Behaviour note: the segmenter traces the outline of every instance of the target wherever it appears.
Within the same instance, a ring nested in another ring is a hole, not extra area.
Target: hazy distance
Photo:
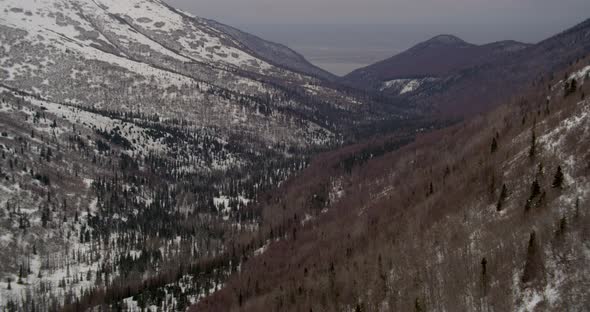
[[[509,39],[530,43],[534,43],[556,34],[562,28],[551,25],[505,25],[501,26],[473,25],[415,25],[411,24],[403,25],[294,25],[278,24],[272,25],[250,24],[239,24],[234,26],[269,40],[285,44],[302,54],[312,63],[337,75],[343,75],[353,70],[392,56],[409,48],[415,44],[441,34],[453,34],[471,43],[480,44]]]
[[[302,54],[313,63],[338,75],[343,75],[355,69],[389,57],[410,47],[414,44],[440,34],[453,34],[471,43],[484,43],[509,39],[532,43],[537,42],[583,21],[590,10],[590,0],[522,0],[518,1],[508,0],[487,1],[483,0],[373,0],[297,0],[165,0],[170,4],[199,16],[214,19],[252,33],[269,40],[285,44]]]

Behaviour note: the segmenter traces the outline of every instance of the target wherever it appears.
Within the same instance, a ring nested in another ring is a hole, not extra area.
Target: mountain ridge
[[[479,45],[469,43],[453,35],[442,34],[417,44],[402,52],[392,57],[360,69],[354,71],[343,78],[344,82],[364,87],[370,87],[381,82],[396,79],[401,79],[431,77],[439,78],[452,72],[472,66],[483,60],[489,60],[496,53],[501,53],[507,50],[513,51],[527,48],[529,44],[508,40],[495,42]]]
[[[310,64],[302,56],[282,45],[271,43],[216,22],[188,15],[168,6],[163,1],[140,1],[119,3],[108,0],[102,0],[89,2],[74,0],[62,1],[19,2],[3,0],[7,5],[4,27],[14,26],[3,31],[6,36],[18,33],[19,29],[29,30],[30,34],[15,38],[5,37],[5,41],[15,43],[24,38],[31,44],[43,44],[47,55],[56,54],[56,58],[63,55],[64,50],[77,56],[66,61],[73,66],[82,66],[84,57],[103,69],[100,64],[111,63],[118,70],[131,73],[140,77],[134,84],[147,85],[154,77],[172,76],[176,89],[189,88],[206,100],[207,89],[226,90],[235,96],[253,98],[261,102],[267,102],[269,98],[283,99],[272,103],[286,114],[286,108],[305,113],[307,119],[319,119],[318,109],[326,109],[346,114],[365,109],[358,98],[342,93],[329,82],[334,76]],[[31,89],[29,76],[37,76],[40,81],[57,83],[46,76],[50,70],[58,71],[66,79],[72,78],[56,64],[50,63],[46,66],[36,66],[44,59],[32,49],[23,49],[22,55],[33,62],[28,65],[14,55],[8,54],[0,72],[6,84],[31,92],[41,92],[44,97],[58,101],[73,100],[90,105],[113,105],[98,99],[90,90],[84,94],[80,90],[37,84]],[[95,87],[77,82],[78,86],[86,89]],[[170,79],[155,78],[169,85]],[[309,96],[314,96],[316,104],[310,103]],[[136,107],[151,108],[145,104]],[[111,23],[112,27],[105,27],[106,23]],[[162,17],[166,22],[158,21]]]
[[[590,55],[562,69],[551,79],[545,75],[543,82],[527,88],[513,100],[498,106],[494,110],[441,130],[420,135],[411,143],[398,149],[388,150],[395,138],[381,138],[325,153],[315,159],[308,168],[282,185],[280,191],[269,196],[264,208],[268,210],[264,238],[255,237],[255,253],[221,290],[191,307],[190,311],[212,311],[277,309],[283,311],[424,311],[435,309],[454,311],[521,311],[586,310],[590,303],[590,297],[584,286],[590,278],[590,247],[584,238],[588,232],[590,185],[589,173],[590,101],[585,95],[590,89]]]
[[[585,53],[588,33],[582,26],[531,48],[511,40],[478,47],[451,35],[437,36],[417,50],[428,61],[433,51],[471,50],[469,62],[456,58],[425,69],[421,76],[406,74],[375,84],[374,90],[346,86],[290,49],[211,20],[180,11],[159,0],[0,0],[0,181],[0,308],[12,311],[81,311],[204,310],[351,311],[425,310],[438,304],[448,310],[517,310],[539,304],[560,310],[575,299],[584,307],[589,298],[576,288],[590,278],[584,241],[588,214],[584,208],[588,199],[588,149],[590,102],[586,97],[590,69],[587,58],[564,65],[573,55]],[[495,108],[496,93],[516,98],[495,112],[460,122],[441,113],[455,105],[460,113],[483,107]],[[580,263],[554,261],[563,253]],[[513,58],[493,57],[487,62],[479,62],[488,56],[510,54]],[[531,255],[524,257],[527,239]]]
[[[590,52],[590,18],[535,44],[525,44],[508,40],[477,46],[444,46],[433,49],[419,49],[413,53],[410,49],[391,58],[357,70],[343,78],[342,82],[363,89],[379,91],[389,96],[400,97],[414,107],[419,107],[433,115],[462,117],[483,112],[492,108],[494,104],[502,100],[507,100],[509,96],[538,77],[568,65]]]
[[[224,240],[257,230],[258,211],[253,207],[261,194],[307,165],[307,159],[317,152],[375,132],[374,124],[381,122],[391,128],[408,128],[410,132],[420,123],[431,125],[402,109],[334,83],[329,76],[290,49],[229,28],[205,18],[192,17],[155,0],[0,0],[0,197],[0,259],[0,308],[44,311],[66,309],[75,297],[90,306],[118,304],[127,298],[112,295],[124,283],[129,293],[140,294],[147,279],[160,285],[190,266],[196,267],[228,254]],[[186,307],[220,285],[235,267],[224,261],[215,264],[215,272],[188,278],[180,306]]]
[[[428,47],[434,45],[443,45],[462,46],[475,45],[470,43],[469,43],[458,37],[454,35],[450,34],[440,34],[420,43],[419,43],[408,49],[409,50],[425,47]]]

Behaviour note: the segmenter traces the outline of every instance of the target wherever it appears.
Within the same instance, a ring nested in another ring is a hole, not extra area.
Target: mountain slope
[[[374,304],[385,292],[383,272],[371,270],[386,262],[368,248],[371,243],[397,247],[413,256],[413,237],[421,237],[414,229],[430,229],[432,215],[439,222],[447,211],[454,221],[470,217],[466,233],[492,219],[464,213],[464,207],[481,207],[484,183],[477,183],[481,168],[494,163],[518,168],[506,181],[523,197],[522,179],[526,170],[521,154],[529,137],[522,134],[537,121],[547,151],[539,146],[541,168],[553,168],[561,158],[568,187],[573,179],[582,190],[586,188],[584,165],[577,161],[588,149],[584,143],[571,145],[572,137],[586,138],[588,134],[571,128],[585,127],[587,101],[572,101],[581,96],[570,80],[552,83],[554,89],[508,110],[506,115],[488,121],[497,126],[488,130],[486,122],[460,125],[393,153],[413,141],[416,136],[445,123],[421,117],[426,103],[407,108],[399,104],[425,102],[432,93],[407,92],[407,97],[388,97],[343,87],[292,51],[215,22],[177,11],[159,0],[0,0],[0,250],[0,309],[29,311],[132,310],[183,310],[194,304],[225,311],[244,304],[251,310],[311,308],[289,303],[324,305],[324,310],[354,308],[358,301]],[[476,148],[488,145],[484,131],[497,131],[506,137],[494,158]],[[376,139],[319,156],[307,171],[310,159],[320,151],[377,133]],[[399,278],[405,283],[415,276],[410,255],[399,263]],[[420,279],[400,300],[400,307],[416,304]],[[578,186],[564,189],[563,197],[554,189],[544,199],[570,201]],[[392,224],[407,230],[409,245],[389,239],[398,234]],[[556,59],[572,51],[557,41],[551,48]],[[440,173],[448,183],[474,189],[440,188],[441,182],[431,183]],[[464,44],[449,36],[437,38],[433,45]],[[550,293],[555,288],[563,295],[575,295],[540,282],[533,284]],[[516,249],[515,237],[503,237],[509,253]],[[579,227],[572,227],[570,240],[578,248]],[[343,267],[341,260],[355,256],[359,262]],[[504,210],[515,216],[518,203],[512,202]],[[395,215],[386,208],[390,195],[395,203]],[[450,309],[458,300],[450,295],[444,297]],[[557,211],[547,209],[542,216],[552,220]],[[443,222],[439,229],[454,228],[455,222]],[[457,190],[473,191],[461,201]],[[350,242],[368,249],[341,248]],[[586,72],[574,75],[583,86]],[[422,263],[428,272],[432,253]],[[548,94],[555,100],[541,108]],[[364,250],[373,257],[362,264]],[[586,254],[569,253],[584,262]],[[563,156],[552,148],[566,146]],[[521,237],[525,227],[514,221]],[[550,132],[554,122],[562,122],[555,132]],[[546,175],[541,182],[544,190],[549,182]],[[535,301],[540,292],[528,291]],[[582,283],[588,275],[579,271]],[[343,276],[355,275],[352,283]],[[366,285],[381,285],[377,291]],[[443,236],[449,242],[459,238]],[[468,166],[463,174],[457,167]],[[303,175],[289,180],[298,171]],[[427,231],[425,238],[437,236]]]
[[[357,71],[346,77],[346,81],[362,88],[382,91],[387,94],[397,96],[416,108],[438,116],[466,116],[486,111],[493,108],[496,103],[506,100],[539,77],[553,72],[573,63],[590,52],[590,19],[579,24],[559,34],[533,45],[529,45],[508,41],[479,46],[470,45],[456,38],[446,36],[442,43],[435,38],[403,53],[390,59]]]
[[[326,71],[315,66],[306,60],[303,56],[283,45],[267,41],[264,40],[256,36],[243,32],[238,29],[210,20],[209,22],[217,28],[222,30],[238,40],[246,47],[270,62],[294,71],[329,80],[335,80],[336,76]]]
[[[243,213],[248,203],[255,200],[257,191],[268,188],[304,164],[303,157],[291,157],[269,150],[263,153],[252,145],[248,151],[239,143],[246,139],[232,136],[221,138],[219,133],[211,129],[190,130],[184,125],[140,119],[138,115],[119,114],[96,109],[91,111],[48,101],[0,87],[0,152],[0,248],[4,251],[0,258],[0,307],[7,309],[50,311],[89,294],[95,295],[125,281],[132,287],[132,283],[155,277],[164,272],[178,267],[177,259],[202,259],[222,248],[222,239],[210,232],[221,233],[237,222],[246,228],[255,226],[255,217]],[[200,296],[198,291],[185,295],[193,301]]]
[[[589,19],[563,32],[524,49],[484,64],[463,70],[415,94],[410,96],[410,101],[420,106],[429,108],[444,114],[458,114],[463,115],[476,113],[492,109],[497,101],[508,100],[515,93],[527,88],[530,83],[539,83],[538,78],[542,76],[554,74],[566,66],[576,63],[581,58],[590,53],[590,19]]]
[[[266,202],[264,234],[252,241],[259,247],[223,289],[195,305],[191,311],[252,311],[269,310],[292,311],[419,311],[437,310],[460,311],[552,311],[561,310],[584,311],[590,307],[590,297],[586,289],[590,276],[590,243],[588,239],[590,188],[590,100],[585,96],[590,90],[590,65],[588,57],[567,71],[558,72],[565,80],[544,79],[543,84],[522,94],[519,100],[505,104],[490,113],[437,132],[418,137],[415,142],[392,152],[387,151],[388,140],[376,140],[323,154],[298,176],[283,184],[277,196],[270,196]]]
[[[356,70],[344,77],[344,80],[350,83],[367,87],[375,86],[380,89],[384,83],[400,79],[439,78],[447,76],[459,70],[490,61],[495,57],[526,48],[527,44],[509,41],[497,42],[484,45],[476,45],[468,43],[452,35],[440,35],[429,40],[418,44],[408,50],[390,58],[361,69]]]
[[[0,76],[5,85],[42,96],[53,101],[111,110],[140,112],[149,115],[157,114],[164,119],[191,119],[199,126],[220,127],[227,131],[248,132],[265,140],[293,142],[310,144],[309,128],[320,129],[325,133],[323,141],[343,127],[342,123],[327,120],[340,115],[341,121],[346,121],[365,109],[359,100],[324,85],[322,80],[269,63],[278,56],[292,67],[321,75],[297,54],[283,47],[246,37],[242,34],[237,38],[226,32],[228,28],[204,19],[179,13],[157,0],[114,1],[108,0],[85,1],[79,0],[39,1],[2,0],[4,11],[0,21],[3,48]],[[275,50],[262,57],[256,53],[269,46]],[[293,125],[296,120],[303,123],[302,127]],[[167,109],[161,110],[162,103],[167,103]],[[251,125],[260,123],[268,125],[261,127]],[[274,139],[269,131],[277,132]]]
[[[112,310],[133,295],[146,297],[145,288],[159,290],[148,300],[156,305],[176,299],[176,308],[186,307],[219,287],[239,263],[225,261],[231,239],[257,231],[260,213],[253,207],[261,195],[307,165],[307,158],[319,151],[352,139],[358,127],[370,127],[376,122],[386,123],[390,128],[407,127],[412,134],[415,119],[408,120],[408,115],[390,103],[385,105],[353,90],[342,90],[335,84],[320,77],[324,74],[287,48],[255,38],[209,20],[182,13],[157,0],[0,0],[0,233],[0,284],[0,309],[51,311],[99,306]],[[193,268],[208,268],[196,275]],[[168,283],[176,283],[172,292]]]

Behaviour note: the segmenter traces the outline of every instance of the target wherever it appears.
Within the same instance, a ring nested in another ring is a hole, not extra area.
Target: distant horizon
[[[308,25],[312,26],[314,25],[337,26],[341,25],[358,26],[374,26],[387,25],[391,26],[400,25],[430,25],[434,26],[443,25],[466,26],[470,25],[491,26],[502,26],[494,23],[446,23],[424,22],[420,23],[416,22],[409,22],[405,23],[401,22],[370,22],[372,23],[364,22],[351,22],[347,23],[341,22],[322,22],[306,23],[286,22],[282,23],[276,22],[235,22],[232,24],[241,25],[282,25],[286,26],[295,25]],[[529,25],[535,26],[548,25],[555,25],[551,23],[533,22],[535,23],[503,23],[502,25],[522,26]],[[588,18],[579,20],[578,22],[574,22],[572,26],[582,22],[590,18],[590,15]],[[205,16],[196,15],[203,18],[212,19]],[[226,23],[225,21],[217,20],[219,22]]]
[[[590,11],[590,0],[563,0],[558,3],[551,0],[524,0],[516,2],[509,0],[500,0],[491,2],[455,0],[420,1],[406,0],[367,0],[361,3],[354,0],[302,0],[296,3],[285,0],[253,0],[246,2],[239,0],[165,0],[168,4],[199,16],[232,26],[270,41],[281,43],[300,53],[315,65],[338,75],[343,75],[355,69],[392,56],[418,43],[440,34],[452,34],[474,45],[506,40],[512,40],[528,43],[537,43],[587,19]]]
[[[506,24],[502,25],[476,24],[467,25],[459,23],[442,25],[433,23],[424,24],[414,23],[410,24],[392,23],[336,24],[332,23],[314,24],[263,23],[231,24],[229,25],[258,36],[264,39],[283,44],[301,54],[309,61],[315,65],[336,75],[342,76],[354,70],[388,58],[406,50],[419,43],[442,34],[453,35],[467,42],[480,45],[498,41],[511,40],[525,43],[534,44],[557,34],[585,20],[581,20],[571,24],[558,27],[551,24],[534,24],[522,25]]]

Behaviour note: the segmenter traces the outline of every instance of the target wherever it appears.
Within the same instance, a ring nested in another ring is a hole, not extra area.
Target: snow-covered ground
[[[379,91],[384,91],[389,89],[393,89],[400,95],[416,91],[424,84],[430,82],[436,81],[438,78],[426,77],[428,78],[412,79],[397,79],[385,81]]]

